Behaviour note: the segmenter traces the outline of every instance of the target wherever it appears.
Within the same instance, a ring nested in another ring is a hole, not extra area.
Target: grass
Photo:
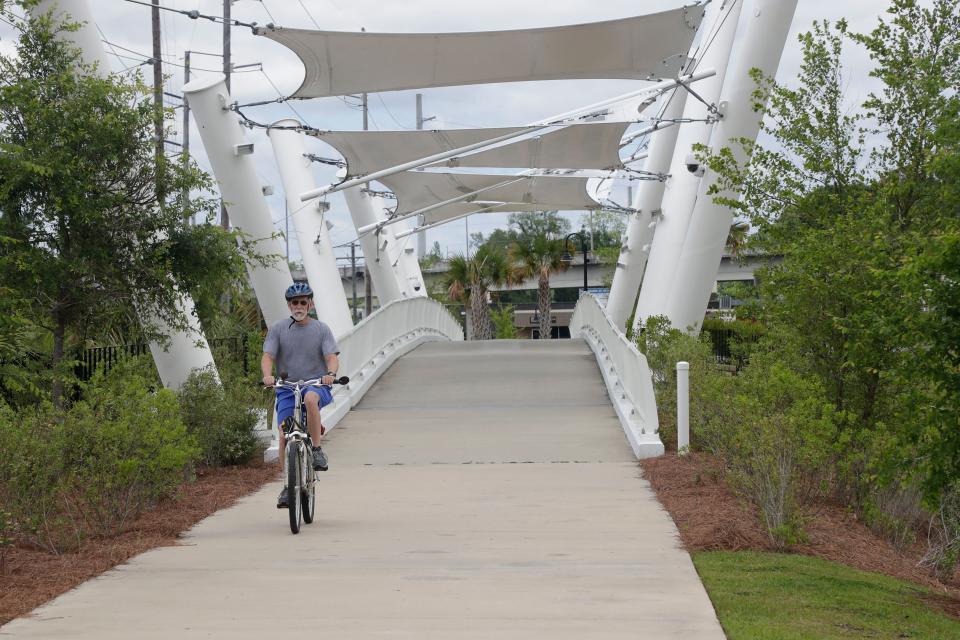
[[[929,592],[921,587],[885,576],[861,571],[838,564],[805,556],[750,552],[702,552],[694,555],[693,560],[713,603],[720,622],[730,640],[776,640],[873,638],[882,639],[960,639],[960,622],[924,603],[922,597]]]

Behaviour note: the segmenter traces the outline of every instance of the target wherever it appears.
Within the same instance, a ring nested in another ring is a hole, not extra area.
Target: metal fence
[[[93,347],[81,350],[77,355],[77,364],[75,370],[75,374],[78,379],[85,382],[90,380],[98,369],[103,369],[106,373],[121,360],[126,357],[143,355],[150,352],[149,344],[144,342],[131,344]],[[246,333],[238,335],[207,339],[215,360],[221,361],[225,359],[238,361],[245,375],[249,374],[249,337]]]
[[[90,380],[98,369],[102,367],[105,371],[109,371],[117,362],[126,357],[142,355],[149,352],[149,345],[145,343],[137,343],[135,344],[121,345],[94,347],[82,350],[78,355],[75,373],[78,379],[85,382]]]
[[[709,334],[714,358],[716,364],[734,366],[738,371],[747,363],[742,351],[738,353],[735,348],[738,343],[751,343],[757,340],[759,336],[739,333],[733,329],[719,328],[708,328],[703,331]]]

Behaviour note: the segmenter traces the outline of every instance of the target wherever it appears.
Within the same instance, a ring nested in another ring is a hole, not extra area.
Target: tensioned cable
[[[260,72],[277,94],[280,99],[284,98],[283,94],[269,76],[263,69],[261,64],[259,70]],[[282,103],[286,105],[302,123],[306,124],[306,119],[293,107],[294,106],[284,99]]]
[[[272,14],[267,6],[265,0],[258,0],[266,13],[272,22],[276,23],[277,21]]]
[[[304,4],[302,0],[297,0],[301,7],[318,30],[322,29],[311,13]]]
[[[180,10],[160,5],[158,8],[162,10],[180,14],[188,17],[193,20],[202,18],[219,24],[223,24],[227,21],[221,16],[202,14],[197,10]],[[229,22],[229,26],[242,26],[254,30],[257,26],[257,22],[247,23],[231,18]],[[124,1],[152,8],[155,5],[139,0],[124,0]]]

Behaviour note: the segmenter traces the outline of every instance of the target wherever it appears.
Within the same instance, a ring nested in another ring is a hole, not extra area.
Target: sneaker
[[[324,453],[320,447],[315,447],[312,449],[313,465],[314,470],[326,471],[328,468],[328,462]]]
[[[277,509],[283,509],[288,508],[289,504],[288,499],[288,492],[285,486],[281,491],[278,498],[277,505]]]

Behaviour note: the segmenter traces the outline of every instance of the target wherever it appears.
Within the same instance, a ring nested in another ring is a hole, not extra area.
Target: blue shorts
[[[293,390],[286,388],[278,388],[276,391],[276,407],[277,425],[282,424],[285,419],[293,415],[295,404],[295,395]],[[309,386],[304,392],[304,401],[310,393],[319,395],[321,408],[330,404],[333,402],[332,394],[328,386]]]

